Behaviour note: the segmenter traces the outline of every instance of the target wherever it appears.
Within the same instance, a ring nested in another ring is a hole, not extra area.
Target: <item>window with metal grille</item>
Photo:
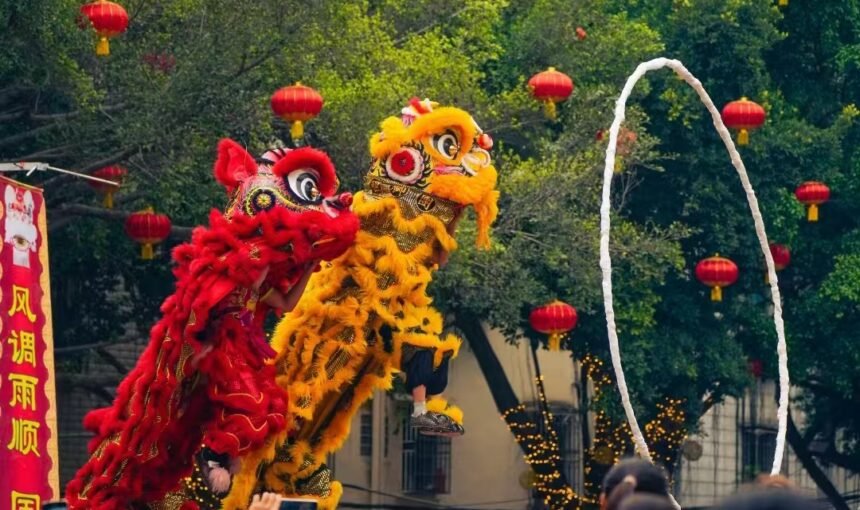
[[[569,405],[551,403],[548,410],[552,416],[552,427],[558,439],[558,445],[561,458],[560,470],[565,476],[566,480],[576,492],[582,492],[583,486],[582,432],[581,427],[581,417],[578,409]],[[529,413],[533,416],[534,423],[538,423],[541,433],[547,433],[543,429],[543,421],[536,402],[529,405]]]
[[[373,417],[371,409],[367,408],[364,408],[360,416],[360,455],[368,457],[372,456],[373,440]]]
[[[742,462],[741,473],[742,481],[746,482],[752,480],[759,474],[769,472],[774,458],[777,434],[776,430],[759,427],[751,427],[741,429],[741,443],[742,453],[741,458]]]
[[[450,492],[451,463],[451,439],[437,436],[425,436],[417,433],[411,426],[407,417],[403,425],[404,435],[402,453],[402,489],[404,493],[421,495],[446,494]]]

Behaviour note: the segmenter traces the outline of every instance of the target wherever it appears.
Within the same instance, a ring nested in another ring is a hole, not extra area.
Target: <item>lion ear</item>
[[[217,181],[223,185],[230,194],[239,186],[242,181],[257,173],[257,165],[255,160],[243,147],[233,140],[224,138],[218,143],[218,152],[216,161],[213,170],[214,175]]]

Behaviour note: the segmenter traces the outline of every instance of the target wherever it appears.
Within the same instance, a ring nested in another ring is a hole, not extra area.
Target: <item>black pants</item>
[[[415,388],[422,385],[426,387],[427,395],[437,395],[442,393],[448,385],[448,369],[449,357],[445,357],[439,367],[435,369],[433,365],[434,357],[433,351],[424,349],[417,351],[403,368],[406,375],[406,384],[407,388],[410,392]]]

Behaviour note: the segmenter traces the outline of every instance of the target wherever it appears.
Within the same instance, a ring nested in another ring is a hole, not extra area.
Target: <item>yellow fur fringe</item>
[[[434,350],[434,363],[437,367],[447,355],[456,356],[462,341],[452,334],[442,338],[443,317],[432,307],[426,288],[431,281],[438,248],[451,252],[458,246],[444,222],[427,213],[411,219],[404,216],[395,197],[371,198],[360,192],[354,198],[353,209],[367,229],[368,222],[384,221],[392,230],[379,237],[361,229],[352,248],[314,274],[297,307],[276,326],[272,346],[280,353],[274,362],[278,370],[277,383],[289,392],[289,414],[305,425],[288,441],[285,433],[245,459],[224,508],[230,510],[244,508],[257,484],[258,466],[265,465],[261,480],[266,489],[285,494],[294,493],[294,484],[315,472],[330,453],[340,448],[349,434],[352,415],[378,390],[390,389],[394,373],[399,372],[403,344]],[[408,128],[395,116],[382,122],[382,132],[372,138],[369,146],[374,157],[380,160],[410,141],[418,141],[450,127],[460,130],[462,145],[458,160],[471,149],[477,128],[469,113],[455,108],[440,108],[419,117]],[[426,191],[441,198],[476,207],[479,247],[489,247],[489,229],[498,212],[497,172],[489,165],[474,175],[433,175]],[[463,411],[440,399],[431,399],[427,404],[462,424]],[[418,236],[426,241],[404,253],[394,239],[398,233]],[[334,481],[331,495],[319,502],[322,510],[334,510],[342,493],[342,486]],[[311,443],[313,427],[326,412],[331,417],[318,439]],[[344,392],[353,391],[348,406],[329,412]],[[391,328],[392,352],[386,351],[382,337],[383,327]]]
[[[438,397],[428,399],[427,404],[427,410],[430,411],[446,415],[459,425],[463,426],[463,411],[458,407],[450,404],[444,398]]]
[[[442,132],[445,128],[454,127],[460,131],[460,143],[461,145],[458,160],[472,148],[477,130],[475,123],[471,116],[463,110],[452,107],[442,107],[416,118],[410,126],[404,126],[400,118],[394,117],[387,118],[380,124],[381,132],[372,137],[370,145],[371,155],[376,159],[383,159],[403,145],[412,141],[423,141],[428,136]],[[425,149],[436,155],[441,156],[435,149],[425,144]]]

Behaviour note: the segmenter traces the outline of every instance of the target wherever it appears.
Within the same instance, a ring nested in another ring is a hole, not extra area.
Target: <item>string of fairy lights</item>
[[[553,425],[553,417],[549,409],[543,384],[543,376],[539,376],[534,379],[538,390],[538,415],[527,412],[526,406],[522,404],[509,409],[502,413],[502,418],[519,444],[523,445],[525,451],[524,459],[534,474],[533,488],[549,508],[581,508],[583,497],[575,492],[563,477],[559,468],[562,458],[557,434]]]
[[[593,476],[589,476],[596,468],[595,464],[607,467],[613,465],[629,452],[633,443],[631,431],[628,422],[616,423],[605,411],[598,411],[595,416],[595,435],[586,457],[589,461],[585,466],[585,489],[588,494],[599,493],[601,480]],[[664,402],[656,403],[657,415],[644,426],[644,433],[649,444],[653,445],[652,456],[654,460],[669,466],[673,464],[687,435],[685,424],[686,417],[683,407],[684,401],[680,399],[667,398]],[[601,391],[613,382],[607,372],[601,359],[591,354],[586,354],[581,361],[587,375],[591,379],[595,398],[599,398]]]
[[[626,421],[618,425],[605,411],[596,411],[595,416],[595,432],[593,441],[586,454],[585,473],[585,494],[578,494],[561,473],[562,458],[558,435],[553,424],[553,416],[549,409],[542,374],[535,378],[537,390],[538,408],[536,413],[530,413],[523,403],[502,412],[502,418],[518,443],[525,450],[524,459],[534,474],[533,489],[550,509],[579,509],[586,505],[596,504],[600,481],[588,476],[595,467],[595,463],[609,467],[631,450],[632,436]],[[686,436],[685,417],[682,399],[670,399],[657,404],[657,416],[645,425],[645,434],[650,444],[654,445],[655,460],[671,466]],[[591,354],[586,354],[581,360],[586,375],[591,382],[594,396],[598,398],[602,390],[612,384],[612,379],[604,368],[603,360]]]

